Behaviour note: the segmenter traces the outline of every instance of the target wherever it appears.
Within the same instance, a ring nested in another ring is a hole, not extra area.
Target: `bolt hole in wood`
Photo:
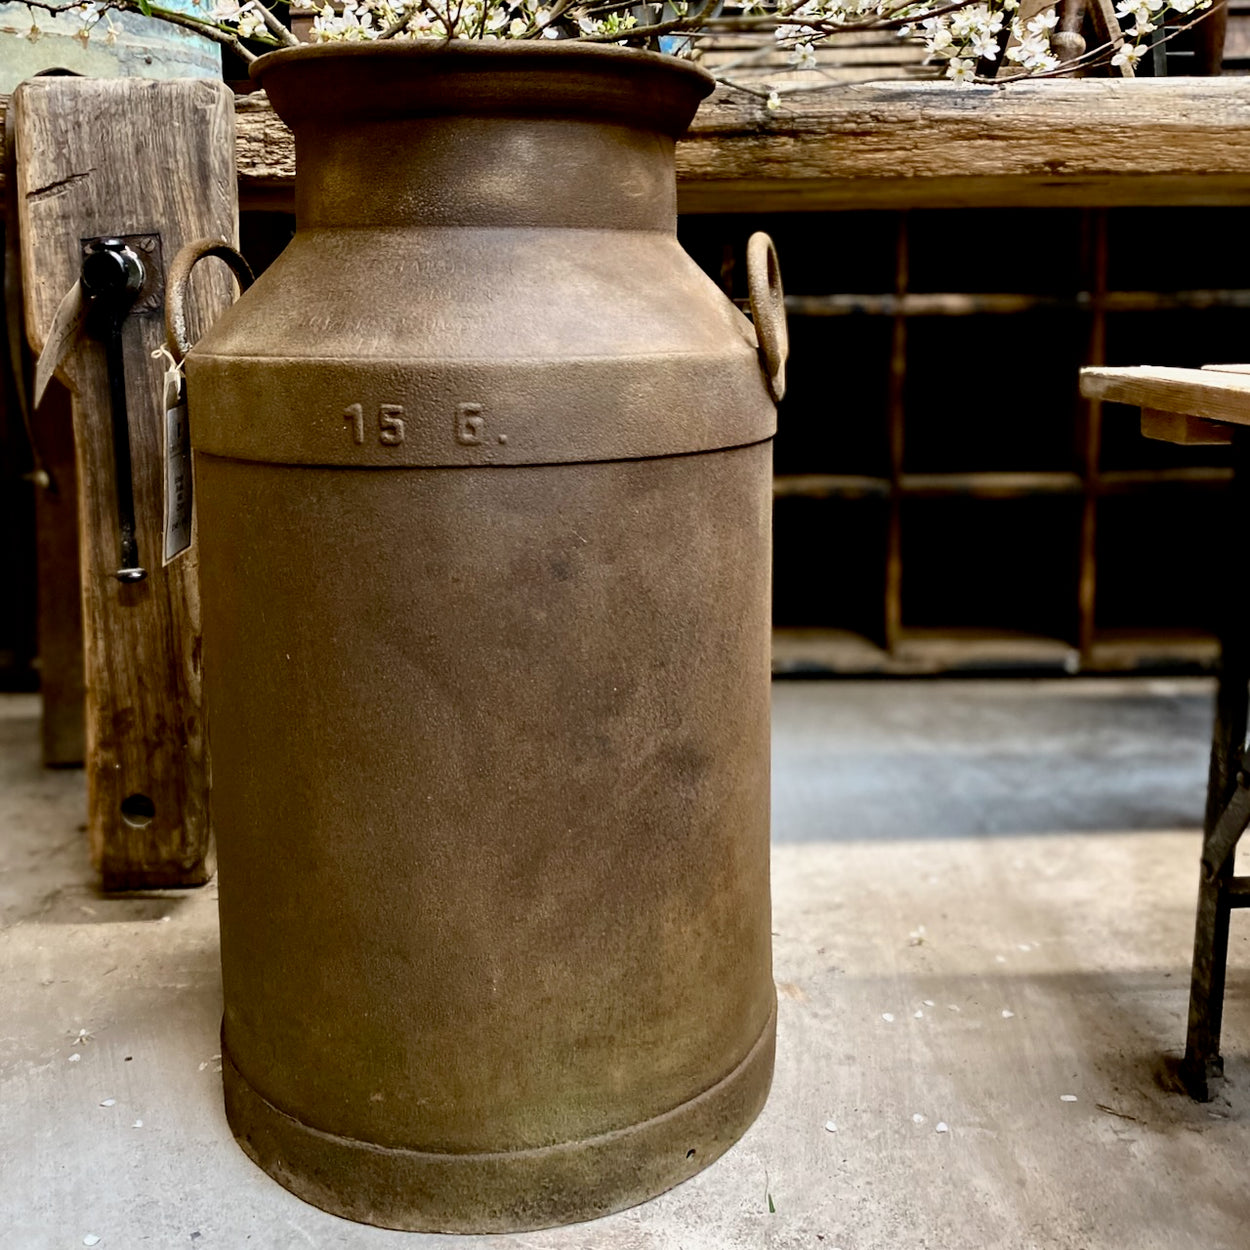
[[[696,1153],[695,1149],[691,1147],[686,1153],[686,1158],[690,1159],[694,1157]]]
[[[120,806],[121,814],[128,824],[138,827],[146,826],[155,817],[155,806],[151,798],[144,794],[136,793],[128,796],[123,800]]]

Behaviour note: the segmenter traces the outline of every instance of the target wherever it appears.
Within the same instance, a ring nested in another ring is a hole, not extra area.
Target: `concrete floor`
[[[84,859],[82,775],[39,770],[35,700],[0,697],[0,1246],[28,1250],[59,1247],[388,1248],[509,1246],[510,1250],[697,1250],[1070,1248],[1074,1250],[1247,1250],[1250,1235],[1250,949],[1245,922],[1235,922],[1224,1046],[1229,1078],[1217,1102],[1200,1107],[1176,1091],[1169,1072],[1182,1047],[1211,690],[1206,682],[800,683],[775,686],[775,969],[781,1004],[776,1084],[764,1114],[739,1145],[699,1177],[643,1207],[592,1224],[510,1238],[427,1237],[362,1228],[310,1208],[269,1180],[233,1145],[221,1109],[217,1033],[220,1012],[215,889],[139,898],[101,898]]]

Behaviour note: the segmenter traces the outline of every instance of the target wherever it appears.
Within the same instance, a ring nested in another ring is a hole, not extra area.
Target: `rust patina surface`
[[[770,1085],[775,1021],[768,876],[770,479],[774,411],[752,328],[676,244],[673,146],[711,82],[696,68],[620,49],[496,46],[317,47],[263,57],[255,72],[298,138],[298,232],[291,246],[187,357],[197,472],[215,825],[219,841],[226,1102],[234,1135],[260,1166],[301,1197],[349,1218],[406,1229],[488,1231],[541,1227],[623,1208],[685,1179],[720,1155],[756,1117]]]

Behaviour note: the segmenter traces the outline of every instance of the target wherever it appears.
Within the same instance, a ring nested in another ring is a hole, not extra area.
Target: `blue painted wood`
[[[134,13],[109,12],[92,26],[84,39],[82,18],[68,14],[49,15],[19,3],[0,3],[0,93],[9,94],[19,82],[49,68],[62,68],[93,77],[133,76],[160,79],[192,77],[221,78],[221,53],[219,44],[159,20]],[[195,15],[207,16],[212,7],[208,0],[164,0],[164,7]]]

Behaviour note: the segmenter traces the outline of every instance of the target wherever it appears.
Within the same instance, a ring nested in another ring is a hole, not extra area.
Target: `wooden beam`
[[[1229,424],[1210,421],[1199,417],[1149,408],[1141,408],[1141,432],[1144,438],[1184,446],[1207,445],[1230,445],[1234,439]]]
[[[702,106],[689,136],[678,148],[679,206],[683,212],[714,212],[1027,206],[1250,205],[1250,97],[1241,78],[1179,78],[1054,80],[965,88],[942,82],[852,83],[788,97],[783,109],[770,113],[756,98],[720,89]],[[295,147],[262,93],[237,98],[237,155],[241,208],[292,211]]]
[[[768,112],[757,99],[720,89],[702,106],[689,136],[678,147],[679,205],[683,212],[717,212],[920,207],[1250,204],[1250,95],[1239,80],[1172,78],[1131,80],[1092,79],[964,88],[940,82],[851,84],[798,95],[779,112]],[[294,144],[262,95],[242,98],[237,107],[240,189],[243,207],[290,207]]]
[[[17,188],[27,336],[37,352],[51,335],[58,306],[80,275],[85,239],[132,236],[149,283],[121,326],[125,403],[138,561],[148,570],[143,580],[118,580],[120,503],[105,347],[90,333],[70,339],[57,374],[72,392],[85,652],[88,833],[93,859],[107,890],[203,884],[213,869],[207,806],[208,766],[202,693],[198,575],[195,549],[163,563],[165,438],[162,367],[151,355],[165,340],[163,305],[164,268],[190,239],[236,236],[235,184],[233,174],[233,97],[223,84],[206,81],[43,77],[21,83],[14,98]],[[225,272],[205,266],[188,308],[197,326],[212,321],[234,294]]]
[[[70,395],[61,385],[51,386],[37,415],[40,450],[52,480],[35,492],[38,587],[38,629],[42,710],[41,731],[43,764],[50,767],[81,766],[86,758],[85,725],[84,644],[78,526],[78,494]]]

